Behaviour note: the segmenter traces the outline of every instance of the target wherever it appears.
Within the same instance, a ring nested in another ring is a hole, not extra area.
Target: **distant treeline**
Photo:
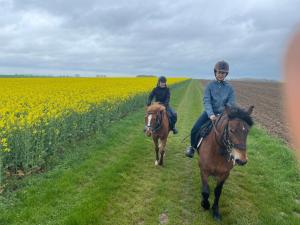
[[[21,75],[16,74],[14,75],[0,75],[0,78],[26,78],[41,77],[39,78],[44,77],[54,77],[52,76],[48,76],[36,75],[32,75],[28,74],[27,76],[27,74]]]
[[[135,77],[158,77],[155,75],[138,75]]]
[[[64,77],[82,77],[78,74],[72,75],[40,75],[22,74],[15,74],[11,75],[0,75],[0,78],[46,78],[53,77],[51,78]],[[136,77],[157,77],[157,75],[136,75]],[[106,75],[102,75],[102,74],[100,75],[95,75],[95,77],[99,78],[99,77],[103,78],[108,76]]]
[[[26,74],[18,75],[20,74],[16,74],[14,75],[0,75],[0,78],[54,78],[61,77],[65,78],[72,77],[80,77],[80,75],[79,74],[71,75],[34,75]],[[99,77],[98,75],[95,77]],[[100,76],[103,77],[103,75]]]

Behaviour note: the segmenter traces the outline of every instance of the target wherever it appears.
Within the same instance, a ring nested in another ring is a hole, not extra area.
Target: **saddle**
[[[197,147],[197,149],[200,145],[203,139],[204,138],[209,134],[212,129],[213,125],[211,120],[209,120],[203,124],[196,134],[197,142],[198,143],[199,143]]]

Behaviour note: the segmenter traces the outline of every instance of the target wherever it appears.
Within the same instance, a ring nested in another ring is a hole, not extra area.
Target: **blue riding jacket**
[[[226,105],[229,106],[234,106],[235,104],[235,95],[234,91],[232,87],[228,82],[224,81],[212,81],[206,86],[204,94],[203,101],[206,113],[207,113],[208,117],[219,114],[223,112]]]

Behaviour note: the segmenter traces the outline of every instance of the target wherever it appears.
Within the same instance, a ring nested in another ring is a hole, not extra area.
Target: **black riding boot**
[[[190,146],[186,149],[185,155],[187,156],[185,157],[193,158],[195,150],[196,150],[194,147]]]
[[[172,129],[173,130],[173,134],[177,134],[178,132],[177,127],[176,129],[175,124]]]
[[[175,127],[175,123],[172,121],[170,121],[169,126],[170,126],[170,130],[174,131],[173,132],[173,134],[177,134],[178,132],[177,128]]]

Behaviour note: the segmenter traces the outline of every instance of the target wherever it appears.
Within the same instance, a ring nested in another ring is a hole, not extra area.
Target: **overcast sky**
[[[213,67],[217,60],[227,60],[230,65],[230,78],[236,78],[249,77],[267,79],[281,79],[281,62],[287,40],[300,21],[300,0],[284,0],[280,1],[272,0],[233,0],[227,1],[205,0],[184,0],[180,1],[168,0],[106,0],[0,0],[0,74],[70,74],[93,75],[97,74],[124,75],[151,74],[173,76],[183,76],[205,78],[213,76]]]

